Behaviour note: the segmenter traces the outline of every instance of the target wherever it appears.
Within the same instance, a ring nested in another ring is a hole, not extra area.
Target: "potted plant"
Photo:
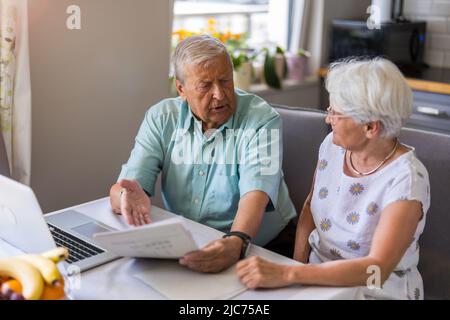
[[[250,50],[240,50],[230,54],[233,64],[233,73],[234,83],[235,87],[239,88],[243,90],[248,91],[252,83],[253,67],[252,61],[254,60],[255,56]]]
[[[288,79],[297,81],[302,82],[307,72],[306,67],[307,69],[307,61],[311,56],[310,52],[303,49],[299,49],[296,53],[292,53],[288,54],[286,58],[288,67]]]
[[[266,48],[264,49],[265,53],[264,66],[263,71],[266,84],[271,87],[277,89],[282,89],[282,80],[286,78],[288,71],[285,54],[283,49],[277,46],[274,53],[271,53],[269,49]]]

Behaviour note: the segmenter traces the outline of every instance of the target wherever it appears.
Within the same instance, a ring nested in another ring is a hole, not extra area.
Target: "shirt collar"
[[[181,106],[181,119],[185,118],[184,119],[181,129],[182,129],[182,133],[184,134],[190,129],[195,118],[194,117],[190,109],[186,100],[183,100]]]
[[[186,100],[183,100],[181,106],[181,119],[185,118],[184,119],[184,122],[182,119],[182,124],[181,129],[183,134],[185,134],[192,126],[195,121],[198,121],[193,114]],[[223,131],[223,130],[232,128],[235,115],[234,113],[225,123],[218,128],[218,131]]]

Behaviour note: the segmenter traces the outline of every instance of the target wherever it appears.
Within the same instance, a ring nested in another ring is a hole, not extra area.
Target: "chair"
[[[3,136],[0,129],[0,175],[10,177],[10,173],[8,160],[6,152],[5,144],[4,143]]]
[[[419,241],[420,249],[420,258],[418,267],[424,282],[424,291],[426,299],[450,299],[450,234],[449,230],[450,224],[450,203],[449,199],[450,175],[450,135],[436,133],[414,129],[404,128],[401,133],[400,140],[404,143],[415,147],[417,156],[422,162],[428,170],[430,179],[431,205],[427,215],[425,229]]]
[[[283,140],[283,167],[284,177],[289,190],[290,195],[298,214],[302,208],[305,200],[311,189],[313,176],[317,163],[317,158],[320,145],[330,130],[329,126],[325,122],[325,113],[316,109],[302,108],[295,108],[277,105],[272,105],[281,116],[282,120]]]

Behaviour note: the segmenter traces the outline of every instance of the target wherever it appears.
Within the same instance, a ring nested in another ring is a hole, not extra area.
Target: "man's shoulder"
[[[262,98],[254,94],[250,93],[237,89],[236,92],[237,100],[238,104],[238,108],[237,112],[241,122],[249,122],[256,125],[266,123],[272,120],[280,120],[280,114],[266,101]]]
[[[157,103],[149,107],[149,108],[146,113],[146,116],[154,119],[162,117],[171,116],[177,116],[180,112],[181,108],[180,107],[182,100],[178,97],[174,98],[168,98],[164,99]]]

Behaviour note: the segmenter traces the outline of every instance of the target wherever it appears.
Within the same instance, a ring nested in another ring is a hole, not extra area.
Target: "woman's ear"
[[[372,138],[380,135],[382,130],[382,123],[379,121],[372,121],[370,122],[365,124],[365,129],[367,138]]]
[[[184,85],[180,80],[176,79],[175,85],[176,87],[176,89],[180,97],[184,100],[186,100],[185,90]]]

